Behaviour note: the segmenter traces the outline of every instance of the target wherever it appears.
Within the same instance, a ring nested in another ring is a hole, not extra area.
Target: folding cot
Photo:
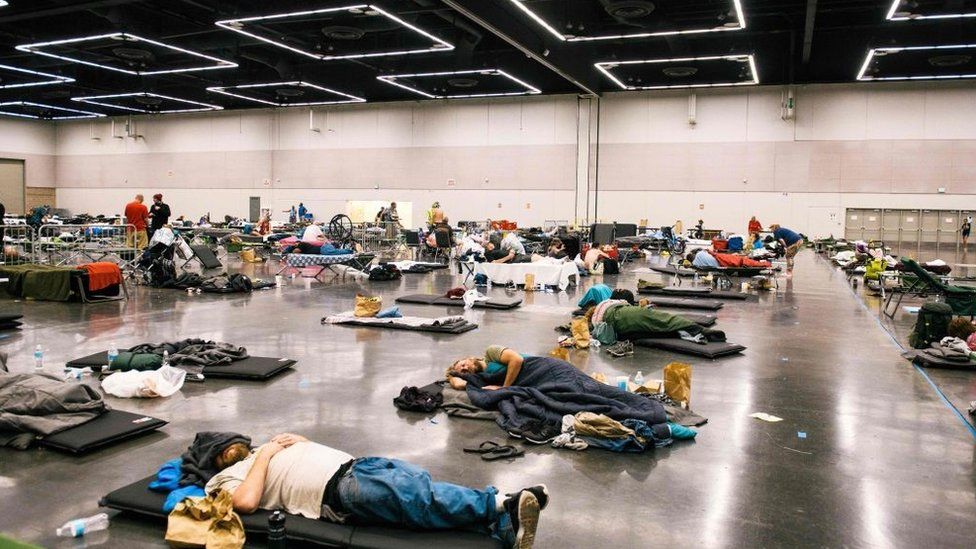
[[[750,294],[732,291],[717,291],[710,288],[690,288],[668,287],[660,288],[649,287],[645,288],[639,288],[638,293],[652,295],[691,298],[719,299],[730,300],[746,300],[750,298]]]
[[[68,301],[75,297],[86,303],[122,300],[128,298],[127,288],[120,274],[116,283],[95,291],[91,290],[91,281],[89,273],[78,266],[55,266],[38,264],[0,265],[0,278],[7,278],[7,293],[15,297],[57,301]]]
[[[375,254],[351,254],[329,255],[290,253],[283,256],[284,266],[275,274],[280,274],[290,268],[301,270],[306,267],[319,267],[318,271],[310,278],[318,278],[325,270],[329,270],[336,276],[345,276],[345,272],[336,271],[335,267],[341,265],[351,267],[357,270],[364,271],[374,258]]]
[[[895,292],[890,293],[885,304],[884,312],[889,318],[893,318],[899,307],[905,295],[922,296],[936,295],[944,297],[946,303],[952,308],[954,315],[976,317],[976,288],[971,288],[947,284],[928,271],[924,269],[914,260],[907,258],[902,258],[901,262],[906,272],[914,275],[916,279],[913,283],[899,292],[897,300],[894,299]],[[889,307],[893,301],[895,307]]]

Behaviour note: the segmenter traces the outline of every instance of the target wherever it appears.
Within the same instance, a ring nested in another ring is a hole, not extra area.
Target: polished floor
[[[844,276],[809,252],[801,255],[795,278],[756,302],[731,302],[717,315],[730,340],[750,347],[742,356],[718,360],[682,359],[693,364],[692,408],[710,419],[695,441],[637,456],[531,447],[517,462],[484,462],[460,448],[504,436],[493,423],[413,415],[398,411],[390,402],[403,385],[422,385],[440,376],[454,357],[481,353],[487,344],[502,343],[528,353],[545,353],[555,344],[555,326],[566,321],[579,294],[527,294],[525,306],[513,312],[473,311],[481,329],[454,337],[320,325],[322,316],[351,308],[356,291],[382,295],[387,302],[402,292],[442,292],[459,281],[451,274],[408,275],[400,282],[294,285],[247,296],[190,296],[179,291],[138,289],[130,302],[86,305],[0,301],[3,310],[22,310],[27,318],[23,333],[0,342],[15,371],[30,370],[30,351],[38,342],[47,348],[47,368],[54,373],[70,358],[118,345],[194,336],[243,344],[254,354],[286,356],[300,361],[294,371],[263,384],[213,380],[184,387],[181,393],[162,401],[109,400],[115,408],[145,412],[171,421],[161,432],[77,459],[41,449],[22,452],[0,449],[0,532],[48,547],[164,547],[162,526],[113,515],[110,531],[80,542],[58,542],[53,529],[68,519],[95,514],[99,497],[116,487],[147,476],[162,462],[179,454],[199,430],[236,430],[262,441],[281,431],[293,431],[358,455],[380,455],[410,460],[430,469],[436,478],[480,486],[493,483],[504,491],[544,481],[553,498],[541,521],[537,547],[972,547],[976,523],[976,448],[973,437],[922,376],[906,362],[870,310],[848,289]],[[642,373],[653,380],[675,355],[639,348],[633,357],[615,359],[599,351],[576,352],[571,359],[582,370],[612,375]],[[631,267],[605,282],[633,289],[637,278]],[[444,309],[405,305],[404,313],[433,316]],[[748,417],[755,411],[783,417],[780,423],[767,423]],[[273,272],[274,266],[247,266],[245,272]]]

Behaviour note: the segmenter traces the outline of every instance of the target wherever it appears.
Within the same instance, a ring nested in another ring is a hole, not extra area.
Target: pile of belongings
[[[169,365],[179,368],[193,374],[201,374],[204,367],[226,365],[249,357],[246,348],[224,343],[191,338],[173,342],[166,342],[158,344],[147,343],[138,345],[119,353],[118,357],[109,366],[109,371],[124,371],[135,370],[140,371],[157,370],[163,366],[164,353],[168,354]]]
[[[944,276],[951,273],[952,269],[945,261],[939,259],[928,262],[918,264],[925,270],[937,275]],[[904,265],[899,262],[894,265],[894,269],[900,271],[904,271],[905,269]]]
[[[946,337],[937,342],[933,342],[928,348],[917,351],[909,351],[902,356],[928,367],[969,367],[976,366],[976,337],[970,337],[971,344],[956,337]]]
[[[263,281],[259,279],[254,281],[242,273],[229,274],[223,274],[211,277],[203,277],[194,273],[185,273],[163,284],[159,287],[186,290],[192,289],[207,293],[249,293],[254,290],[270,288],[276,285],[274,281]]]
[[[109,410],[98,391],[87,384],[68,383],[51,375],[42,373],[8,374],[5,364],[0,363],[0,445],[20,449],[27,449],[37,438],[51,435],[85,423],[94,419]]]

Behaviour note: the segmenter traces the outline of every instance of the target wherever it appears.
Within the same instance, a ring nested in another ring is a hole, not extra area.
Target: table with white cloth
[[[538,262],[532,263],[476,263],[474,269],[476,274],[483,274],[495,284],[506,284],[512,282],[519,284],[524,283],[526,274],[533,274],[536,282],[551,286],[557,286],[562,290],[567,289],[571,280],[578,286],[579,282],[579,273],[576,264],[571,261],[559,263]]]

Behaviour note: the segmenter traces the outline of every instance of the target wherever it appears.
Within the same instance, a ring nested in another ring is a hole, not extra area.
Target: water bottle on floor
[[[42,346],[39,344],[35,346],[34,356],[35,370],[38,371],[43,370],[43,354],[44,354]]]
[[[285,523],[286,519],[285,514],[280,511],[275,511],[268,517],[268,535],[267,537],[269,549],[286,549],[287,545],[285,530]]]
[[[107,365],[105,369],[110,370],[113,363],[118,357],[119,353],[118,349],[115,343],[116,342],[112,342],[108,351],[107,356]]]
[[[69,521],[56,530],[56,535],[60,537],[80,537],[89,533],[107,529],[109,525],[109,516],[105,513],[101,513],[90,517]]]
[[[634,379],[634,383],[639,387],[644,385],[645,380],[642,371],[638,371],[635,376]]]
[[[162,366],[164,367],[168,367],[170,366],[168,350],[164,350]]]

